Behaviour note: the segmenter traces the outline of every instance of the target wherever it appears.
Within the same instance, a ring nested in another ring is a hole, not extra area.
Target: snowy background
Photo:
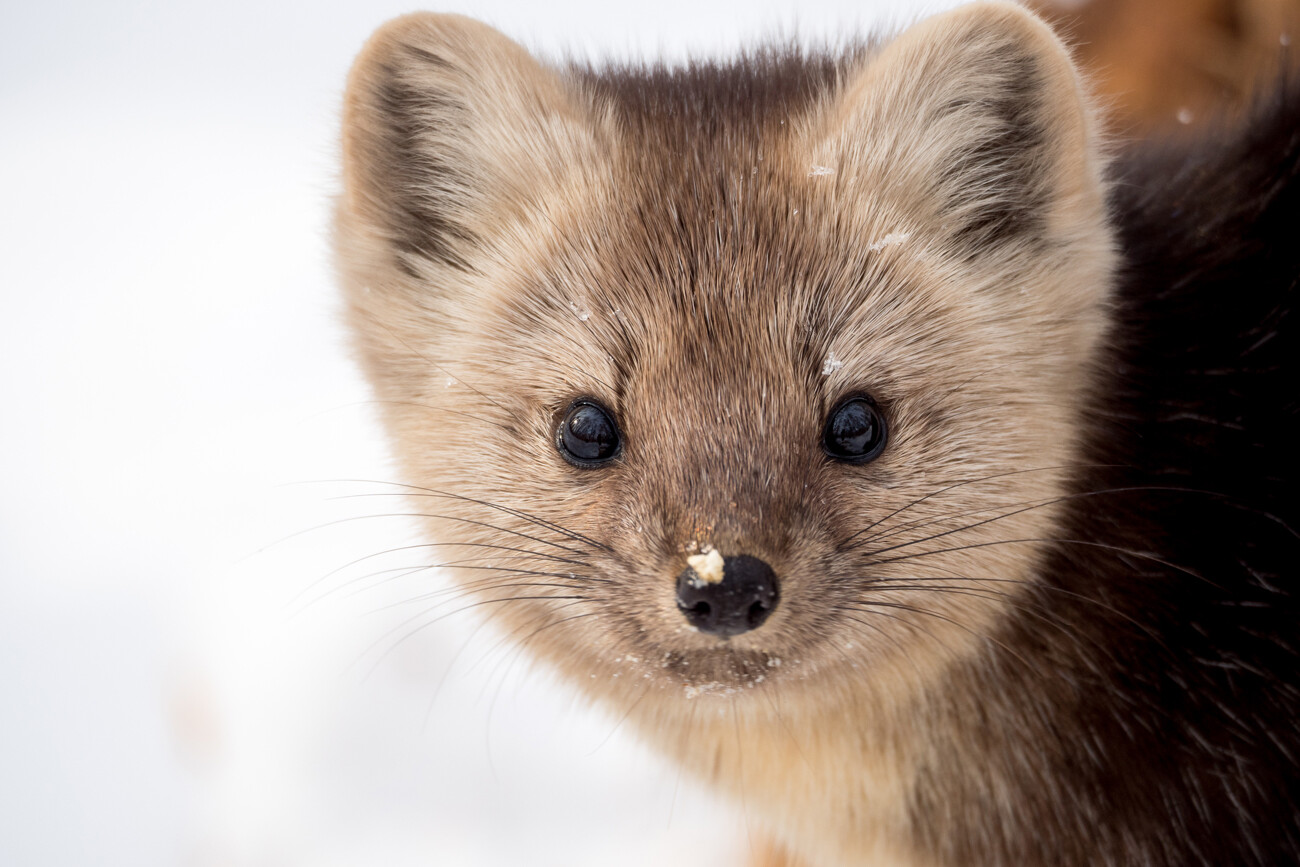
[[[749,847],[743,811],[722,806],[637,745],[615,719],[593,710],[464,614],[413,634],[402,622],[422,608],[389,604],[438,586],[427,574],[401,575],[421,560],[410,551],[370,557],[414,540],[403,518],[379,517],[394,505],[357,480],[393,478],[362,382],[348,361],[328,262],[328,202],[335,191],[340,88],[350,61],[374,26],[413,7],[406,3],[6,2],[0,10],[0,597],[0,857],[1,865],[673,865],[741,864]],[[443,5],[488,21],[541,53],[628,57],[728,51],[763,34],[797,31],[810,40],[907,20],[955,3],[663,0],[622,9],[598,2],[486,2]]]

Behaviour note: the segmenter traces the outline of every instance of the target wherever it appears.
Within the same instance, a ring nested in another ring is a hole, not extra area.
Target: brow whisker
[[[463,385],[471,391],[504,412],[507,412],[506,408],[469,383],[453,374],[447,369],[417,350],[385,324],[381,321],[375,322],[413,354],[450,378],[455,380]]]

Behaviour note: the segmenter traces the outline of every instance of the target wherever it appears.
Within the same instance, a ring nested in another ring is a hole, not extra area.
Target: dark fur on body
[[[1241,134],[1191,146],[1135,146],[1114,162],[1106,213],[1087,111],[1060,48],[1020,11],[994,3],[927,30],[897,53],[867,45],[836,57],[771,50],[725,66],[543,70],[505,39],[458,19],[398,21],[357,64],[345,133],[345,192],[340,208],[339,252],[362,360],[376,386],[409,481],[434,500],[429,533],[450,545],[513,546],[553,583],[485,584],[482,571],[461,579],[471,593],[497,593],[503,621],[691,770],[746,799],[790,849],[810,862],[861,863],[869,852],[917,866],[1276,864],[1300,862],[1295,570],[1297,401],[1293,301],[1300,272],[1297,90],[1286,86]],[[782,575],[782,605],[763,628],[723,643],[684,629],[671,597],[688,539],[763,557]],[[880,461],[853,469],[829,462],[816,443],[827,409],[852,390],[871,390],[894,425]],[[575,470],[554,454],[555,415],[578,396],[603,400],[626,432],[625,455],[601,472]],[[900,227],[912,247],[872,245]],[[831,349],[847,359],[843,372],[822,373]],[[725,701],[722,723],[698,708]],[[879,789],[855,788],[857,777],[880,777]],[[1112,233],[1121,253],[1112,286]]]
[[[1292,864],[1300,862],[1300,613],[1296,582],[1300,555],[1297,447],[1300,443],[1300,382],[1295,306],[1300,259],[1300,89],[1284,85],[1241,130],[1196,144],[1131,146],[1116,165],[1112,208],[1123,250],[1111,348],[1101,357],[1097,389],[1089,404],[1090,441],[1084,454],[1098,465],[1083,472],[1061,522],[1066,543],[1054,548],[1033,598],[1067,628],[1060,632],[1024,616],[1010,622],[1003,640],[1037,663],[1031,671],[1018,667],[962,671],[987,689],[989,715],[978,738],[993,767],[1012,769],[1020,797],[1002,810],[988,808],[977,766],[962,776],[939,754],[918,797],[918,826],[936,851],[957,864]]]

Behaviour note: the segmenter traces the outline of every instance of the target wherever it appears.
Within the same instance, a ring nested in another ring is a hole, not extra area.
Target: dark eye
[[[887,430],[883,415],[872,399],[866,396],[855,396],[842,401],[829,413],[824,432],[823,447],[827,454],[838,460],[855,463],[864,463],[875,459],[883,451],[887,438]]]
[[[561,455],[574,465],[583,468],[590,468],[608,461],[618,454],[620,443],[618,430],[609,412],[595,403],[583,400],[574,403],[567,411],[557,431],[556,443]]]

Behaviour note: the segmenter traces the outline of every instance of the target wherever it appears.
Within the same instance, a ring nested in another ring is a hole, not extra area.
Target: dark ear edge
[[[940,109],[935,121],[943,124],[945,112],[969,130],[970,137],[954,148],[948,170],[939,174],[939,191],[956,239],[973,247],[985,247],[1013,238],[1039,239],[1045,234],[1047,205],[1053,192],[1054,130],[1045,60],[1008,33],[988,32],[975,37],[984,51],[967,60],[981,65],[971,74],[988,93],[968,96],[956,95]]]
[[[1068,51],[1046,24],[1021,7],[1008,3],[985,1],[928,19],[906,31],[869,62],[844,91],[829,132],[845,160],[874,163],[873,175],[897,179],[896,187],[907,187],[913,208],[919,208],[937,222],[959,248],[978,253],[1014,242],[1032,245],[1043,241],[1086,210],[1090,220],[1102,213],[1101,162],[1090,106]]]
[[[388,249],[399,267],[412,274],[427,266],[468,270],[497,222],[535,201],[543,184],[563,171],[565,151],[578,151],[575,140],[582,137],[579,113],[556,73],[538,63],[520,46],[486,25],[461,16],[417,13],[389,21],[371,37],[350,72],[345,102],[343,130],[343,196],[340,202],[340,225],[369,234]]]
[[[386,242],[399,265],[409,271],[413,258],[432,259],[462,270],[468,265],[461,250],[476,240],[468,228],[455,217],[465,206],[459,199],[470,167],[462,165],[453,170],[447,149],[426,154],[422,126],[434,121],[451,130],[464,126],[467,108],[456,93],[455,66],[435,51],[447,23],[454,27],[461,22],[426,14],[413,14],[389,21],[371,36],[351,69],[346,93],[343,128],[344,191],[340,209]]]

